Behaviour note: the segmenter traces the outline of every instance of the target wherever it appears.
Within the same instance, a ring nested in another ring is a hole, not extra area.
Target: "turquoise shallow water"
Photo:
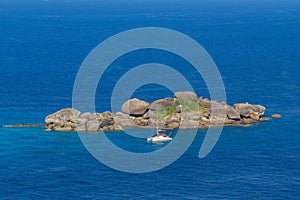
[[[0,125],[15,123],[43,123],[45,116],[59,109],[71,106],[73,84],[80,65],[89,52],[104,39],[126,29],[148,26],[155,26],[169,28],[185,33],[202,44],[212,57],[220,70],[226,89],[228,103],[245,102],[261,104],[267,107],[266,116],[277,112],[283,115],[283,119],[270,121],[246,128],[236,127],[226,127],[212,152],[204,159],[198,159],[199,149],[205,135],[205,130],[200,130],[188,151],[179,159],[169,166],[159,171],[145,174],[133,174],[116,171],[102,164],[92,157],[84,147],[76,133],[44,132],[42,128],[8,129],[0,128],[0,199],[90,199],[121,198],[142,199],[146,198],[175,199],[204,199],[208,198],[235,199],[298,199],[300,195],[300,164],[299,160],[300,150],[299,140],[300,94],[299,76],[300,59],[300,23],[299,6],[296,2],[248,4],[190,4],[177,2],[171,7],[167,4],[156,3],[140,4],[123,4],[117,1],[113,4],[106,3],[88,4],[62,2],[51,1],[47,3],[31,1],[27,4],[17,3],[2,3],[0,10]],[[110,95],[114,85],[120,76],[132,67],[143,63],[158,62],[171,66],[182,73],[190,81],[198,95],[210,97],[202,78],[196,75],[183,60],[165,52],[149,50],[134,52],[118,59],[110,67],[102,81],[105,87],[98,89],[96,97],[96,108],[99,112],[110,110]],[[122,133],[106,133],[116,145],[133,152],[146,152],[158,150],[164,146],[147,144],[143,139],[132,138]],[[154,85],[140,87],[133,96],[150,101],[154,99],[173,95],[168,89]]]

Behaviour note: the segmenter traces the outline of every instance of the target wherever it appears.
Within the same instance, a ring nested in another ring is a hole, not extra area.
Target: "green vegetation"
[[[158,118],[159,120],[163,120],[166,116],[177,113],[176,112],[176,107],[179,105],[181,105],[179,101],[176,99],[169,98],[171,99],[169,100],[174,102],[173,106],[170,106],[163,110],[158,110]],[[196,111],[205,110],[206,108],[197,104],[196,99],[195,101],[191,100],[186,100],[188,101],[183,102],[183,112],[187,112]]]
[[[167,116],[164,110],[158,110],[158,119],[161,120],[162,120]]]
[[[174,105],[176,109],[176,106],[180,105],[180,102],[176,99],[172,100],[174,101]]]
[[[184,102],[183,105],[183,111],[186,112],[197,111],[199,110],[199,106],[196,101],[190,100],[188,100]]]
[[[207,109],[203,106],[199,106],[199,112],[200,110],[204,110]]]
[[[166,116],[176,113],[176,107],[174,106],[170,106],[168,107],[164,110],[158,110],[158,118],[159,120],[163,120]]]
[[[168,115],[176,113],[176,106],[170,106],[168,107],[164,110],[164,111],[166,115]]]
[[[183,103],[183,112],[187,112],[196,111],[204,110],[207,109],[203,106],[199,106],[196,100],[188,100],[184,102]]]

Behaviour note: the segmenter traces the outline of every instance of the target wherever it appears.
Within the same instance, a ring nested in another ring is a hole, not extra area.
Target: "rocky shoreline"
[[[195,93],[189,92],[176,92],[172,98],[159,99],[153,102],[149,103],[145,101],[134,98],[127,101],[122,105],[122,111],[114,114],[110,112],[96,113],[82,113],[76,109],[70,108],[63,109],[49,115],[45,119],[45,127],[46,131],[71,131],[88,132],[111,131],[120,131],[127,127],[154,128],[158,122],[159,127],[167,129],[186,128],[209,128],[213,126],[250,126],[251,124],[269,120],[271,118],[264,116],[266,108],[261,105],[257,105],[246,103],[238,103],[230,106],[223,102],[212,101],[206,98],[198,97]],[[275,114],[273,118],[280,118],[280,114]]]

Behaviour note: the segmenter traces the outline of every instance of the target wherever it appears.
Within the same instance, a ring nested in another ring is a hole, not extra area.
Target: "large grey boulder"
[[[198,121],[200,120],[202,116],[202,112],[198,111],[199,112],[187,112],[181,113],[182,117],[182,119],[187,120],[191,120]]]
[[[115,123],[114,119],[114,115],[110,112],[106,111],[106,112],[99,114],[98,115],[98,119],[101,123],[101,125],[106,125],[104,126],[110,125],[114,125]]]
[[[164,123],[165,121],[164,126],[166,128],[171,128],[169,129],[178,128],[180,126],[181,116],[179,113],[175,113],[175,114],[168,115],[166,118],[165,116]]]
[[[177,113],[176,113],[166,116],[164,120],[166,124],[173,122],[180,122],[181,120],[181,114]]]
[[[180,128],[186,129],[191,128],[198,128],[200,123],[198,122],[200,121],[194,120],[182,120],[180,123]]]
[[[127,101],[122,105],[122,112],[126,114],[128,114],[134,116],[140,116],[144,115],[146,111],[147,111],[149,107],[149,103],[135,98]]]
[[[114,119],[116,124],[120,126],[129,127],[134,127],[136,126],[135,122],[131,119],[129,115],[121,112],[117,112],[119,113],[116,113]]]
[[[164,110],[168,108],[169,107],[174,105],[174,99],[168,98],[164,98],[166,99],[162,99],[156,100],[150,104],[149,109],[152,111],[156,111],[157,109],[162,110]]]
[[[157,112],[149,110],[149,111],[144,114],[143,117],[145,119],[157,119],[158,115],[157,117]]]
[[[87,112],[82,114],[81,113],[80,118],[82,118],[88,120],[96,120],[97,119],[97,115],[96,114],[92,114],[89,112]]]
[[[95,120],[91,121],[87,121],[86,124],[86,130],[90,132],[95,132],[99,131],[100,125],[99,121]]]
[[[144,117],[138,117],[134,119],[134,123],[135,121],[136,125],[141,126],[147,126],[149,124],[149,120],[147,119],[142,118]]]
[[[198,101],[197,101],[199,106],[201,106],[205,108],[210,108],[211,106],[211,101],[209,99],[201,97],[199,97]]]
[[[217,120],[221,121],[227,117],[226,110],[227,105],[225,103],[221,103],[214,101],[212,101],[211,104],[211,106],[209,110],[210,112],[210,117],[213,119],[219,119]]]
[[[188,100],[195,101],[196,103],[197,99],[197,95],[195,93],[191,92],[176,92],[174,95],[180,103],[181,104],[182,104],[186,101]]]
[[[75,121],[80,115],[80,111],[77,110],[72,108],[67,108],[58,111],[52,114],[48,115],[45,119],[46,127],[49,129],[53,128],[58,131],[69,131],[73,130],[76,126]]]
[[[260,116],[262,116],[265,112],[265,107],[260,105],[254,105],[247,103],[237,103],[239,104],[234,104],[233,108],[244,118],[250,118],[256,121],[259,120]]]
[[[202,117],[203,115],[203,111],[198,111],[196,112],[187,112],[181,113],[182,117],[181,118],[180,127],[183,128],[198,128]]]
[[[53,122],[57,122],[57,120],[65,122],[73,120],[78,117],[79,117],[80,113],[81,112],[77,110],[72,108],[65,108],[67,109],[62,109],[52,114],[48,115],[45,119],[46,124],[53,123]]]
[[[240,120],[240,113],[232,107],[230,106],[226,106],[226,112],[228,119],[236,120]]]
[[[76,127],[76,131],[83,132],[87,131],[86,130],[86,127],[87,119],[83,118],[77,118],[75,121]]]

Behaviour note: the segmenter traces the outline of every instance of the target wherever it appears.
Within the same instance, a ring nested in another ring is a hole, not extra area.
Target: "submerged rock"
[[[16,128],[21,127],[19,128],[28,127],[42,127],[45,125],[41,124],[10,124],[2,126],[4,128]]]
[[[270,120],[270,117],[262,117],[258,120],[261,121],[266,121]]]
[[[272,118],[278,119],[283,117],[279,114],[274,114],[273,113]]]

